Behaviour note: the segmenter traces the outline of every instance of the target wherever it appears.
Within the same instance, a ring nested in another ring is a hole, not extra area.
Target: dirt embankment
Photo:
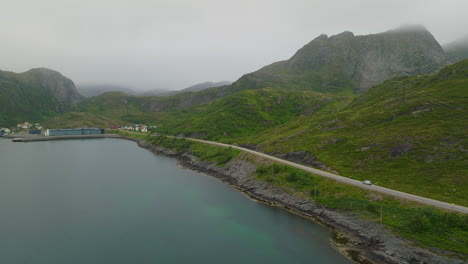
[[[141,140],[130,138],[125,138],[136,142],[139,146],[155,153],[178,158],[185,167],[213,176],[229,184],[256,200],[269,205],[283,208],[291,212],[313,220],[328,227],[334,235],[333,243],[339,248],[341,252],[357,263],[380,263],[411,264],[415,263],[422,264],[461,264],[465,261],[445,258],[429,251],[412,245],[409,241],[395,236],[382,226],[376,223],[360,219],[358,215],[347,212],[329,209],[319,205],[304,195],[294,194],[266,182],[259,181],[251,176],[256,169],[256,165],[246,159],[232,159],[225,167],[217,166],[209,162],[199,160],[195,157],[185,153],[178,153],[162,148],[153,146]]]

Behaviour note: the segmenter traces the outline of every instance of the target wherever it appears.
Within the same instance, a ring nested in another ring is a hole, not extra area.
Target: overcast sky
[[[452,41],[468,33],[468,0],[463,0],[0,0],[0,70],[23,72],[31,68],[44,67],[56,70],[73,80],[77,85],[98,84],[122,85],[142,90],[158,88],[179,89],[204,81],[234,81],[246,73],[254,71],[273,62],[290,58],[297,50],[320,34],[334,35],[347,30],[359,35],[382,32],[405,24],[422,23],[435,37],[442,44]]]

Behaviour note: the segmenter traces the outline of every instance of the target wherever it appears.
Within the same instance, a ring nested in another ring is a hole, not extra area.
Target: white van
[[[369,185],[372,185],[372,182],[369,180],[365,180],[364,179],[363,184]]]

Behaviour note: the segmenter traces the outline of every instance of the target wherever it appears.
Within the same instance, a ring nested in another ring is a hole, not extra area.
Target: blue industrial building
[[[41,130],[29,130],[28,133],[34,135],[40,135],[41,134]]]
[[[101,134],[105,134],[105,130],[101,128],[77,128],[75,129],[47,129],[45,135],[48,136],[59,136],[78,135],[90,135]]]

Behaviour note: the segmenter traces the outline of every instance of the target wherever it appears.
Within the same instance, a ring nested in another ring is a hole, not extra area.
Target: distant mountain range
[[[129,95],[142,96],[173,96],[177,94],[188,92],[195,92],[214,87],[229,85],[233,82],[225,81],[220,82],[206,82],[198,84],[179,90],[172,90],[170,91],[162,89],[157,89],[142,91],[137,91],[133,89],[127,87],[116,85],[81,85],[76,87],[79,93],[86,97],[91,97],[100,95],[106,92],[121,92]]]
[[[106,92],[113,91],[117,92],[121,92],[132,95],[137,95],[138,93],[132,89],[127,87],[116,85],[108,85],[102,84],[104,85],[81,85],[77,86],[77,91],[82,95],[86,97],[90,97],[97,96]]]

